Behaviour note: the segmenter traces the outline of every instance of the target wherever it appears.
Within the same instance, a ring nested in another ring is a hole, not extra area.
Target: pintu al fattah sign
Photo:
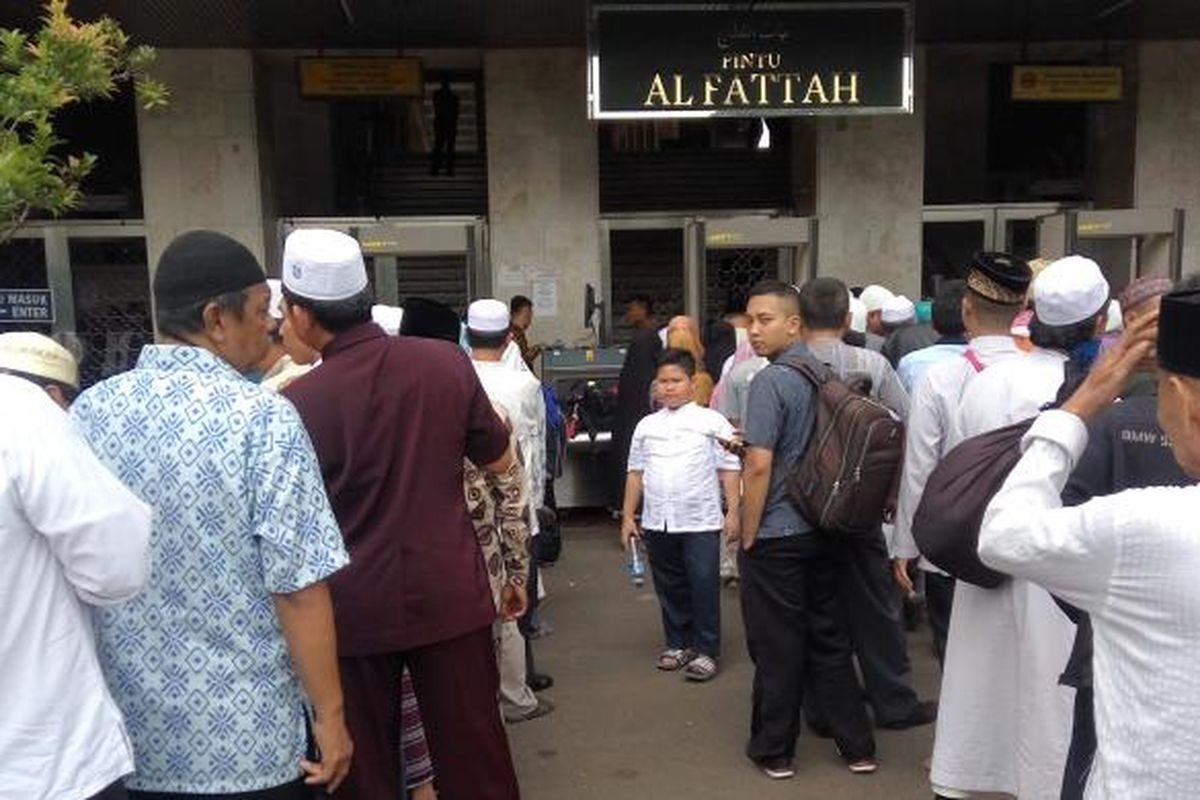
[[[589,110],[593,119],[615,119],[646,117],[771,116],[825,114],[912,113],[912,42],[911,5],[905,1],[858,4],[756,3],[748,12],[745,5],[594,5],[590,35],[589,74]]]

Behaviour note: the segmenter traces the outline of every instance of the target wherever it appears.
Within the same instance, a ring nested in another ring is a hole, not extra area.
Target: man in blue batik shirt
[[[267,349],[269,291],[261,267],[245,247],[220,234],[198,230],[178,237],[163,253],[153,282],[159,343],[143,348],[135,369],[100,383],[80,396],[71,413],[101,460],[154,511],[150,583],[137,600],[99,613],[96,622],[101,662],[114,696],[126,718],[135,751],[136,774],[126,781],[131,797],[146,800],[226,795],[244,800],[296,800],[311,797],[305,783],[335,790],[348,771],[352,747],[344,722],[331,603],[325,580],[348,561],[310,440],[292,404],[243,378]],[[306,761],[306,703],[313,707],[312,733],[321,761]]]

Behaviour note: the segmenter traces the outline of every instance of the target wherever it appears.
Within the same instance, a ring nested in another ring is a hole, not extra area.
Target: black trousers
[[[940,666],[944,667],[944,662],[948,631],[954,596],[955,579],[949,576],[923,570],[926,607],[936,655]]]
[[[885,724],[906,719],[916,711],[919,700],[912,686],[912,670],[908,655],[903,622],[903,601],[895,583],[891,563],[881,529],[867,534],[848,536],[833,536],[830,545],[836,561],[838,577],[837,585],[843,623],[851,639],[863,678],[863,687],[878,724]]]
[[[1094,690],[1089,687],[1076,688],[1072,736],[1066,762],[1060,800],[1082,800],[1086,784],[1094,761],[1097,744],[1094,710]]]
[[[816,533],[798,536],[757,541],[749,551],[739,551],[741,603],[749,653],[755,667],[752,700],[751,735],[746,754],[754,761],[794,757],[806,684],[810,687],[819,710],[827,721],[842,756],[850,761],[874,755],[875,744],[853,667],[850,639],[843,628],[838,593],[838,565],[826,539]]]
[[[233,794],[192,794],[128,791],[128,797],[132,800],[311,800],[318,797],[323,797],[324,793],[306,786],[301,779],[288,784],[255,792],[240,792]],[[98,800],[115,800],[125,795],[114,795],[110,796],[101,794]]]
[[[539,594],[539,578],[538,565],[536,559],[531,557],[529,563],[529,572],[527,582],[527,593],[528,603],[526,613],[518,619],[518,629],[524,639],[526,659],[526,672],[527,676],[535,674],[532,635],[537,612],[540,605]]]
[[[125,788],[122,779],[110,785],[100,792],[92,796],[89,800],[128,800],[129,796]]]

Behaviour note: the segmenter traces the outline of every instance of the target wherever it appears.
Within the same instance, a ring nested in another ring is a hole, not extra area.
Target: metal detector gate
[[[1070,254],[1087,255],[1099,264],[1114,291],[1118,291],[1136,278],[1144,276],[1162,276],[1177,280],[1181,277],[1185,212],[1181,209],[1124,209],[1120,210],[1072,210],[1044,217],[1039,222],[1039,251],[1042,256],[1052,258]]]

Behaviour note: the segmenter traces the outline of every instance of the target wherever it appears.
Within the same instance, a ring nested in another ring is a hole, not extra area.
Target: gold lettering
[[[680,74],[674,74],[674,106],[679,107],[688,107],[694,105],[694,97],[690,92],[685,101],[683,98],[683,76]]]
[[[744,106],[749,104],[749,102],[741,76],[735,74],[729,85],[729,87],[724,99],[723,105],[728,106],[733,105],[732,100],[735,94],[740,98],[738,105]]]
[[[816,94],[820,104],[830,104],[819,75],[814,73],[809,83],[805,96],[801,102],[803,104],[811,104],[813,95]]]
[[[844,102],[850,104],[859,104],[858,91],[858,72],[853,72],[849,73],[849,85],[843,85],[842,80],[843,74],[838,72],[833,75],[833,92],[834,98],[832,102],[835,104],[840,104]],[[843,90],[847,90],[849,94],[848,100],[844,101],[841,99]]]
[[[768,80],[772,81],[777,84],[780,76],[773,74],[751,73],[750,78],[752,86],[757,80],[758,84],[758,104],[763,106],[769,105],[768,88]]]
[[[782,61],[781,53],[767,53],[767,68],[776,70],[780,68]]]
[[[669,106],[670,102],[661,75],[656,73],[653,80],[646,99],[643,104],[644,107],[651,107],[655,105],[655,98],[659,97],[659,104],[665,107]]]
[[[722,57],[721,66],[721,70],[737,69],[736,60],[736,56],[726,55]]]
[[[794,73],[792,74],[787,74],[783,76],[784,82],[784,96],[783,105],[794,105],[793,92],[793,80],[799,80],[800,76]]]
[[[704,97],[703,106],[710,107],[714,105],[713,96],[720,88],[721,84],[721,76],[716,74],[706,74],[703,76],[704,84]]]

